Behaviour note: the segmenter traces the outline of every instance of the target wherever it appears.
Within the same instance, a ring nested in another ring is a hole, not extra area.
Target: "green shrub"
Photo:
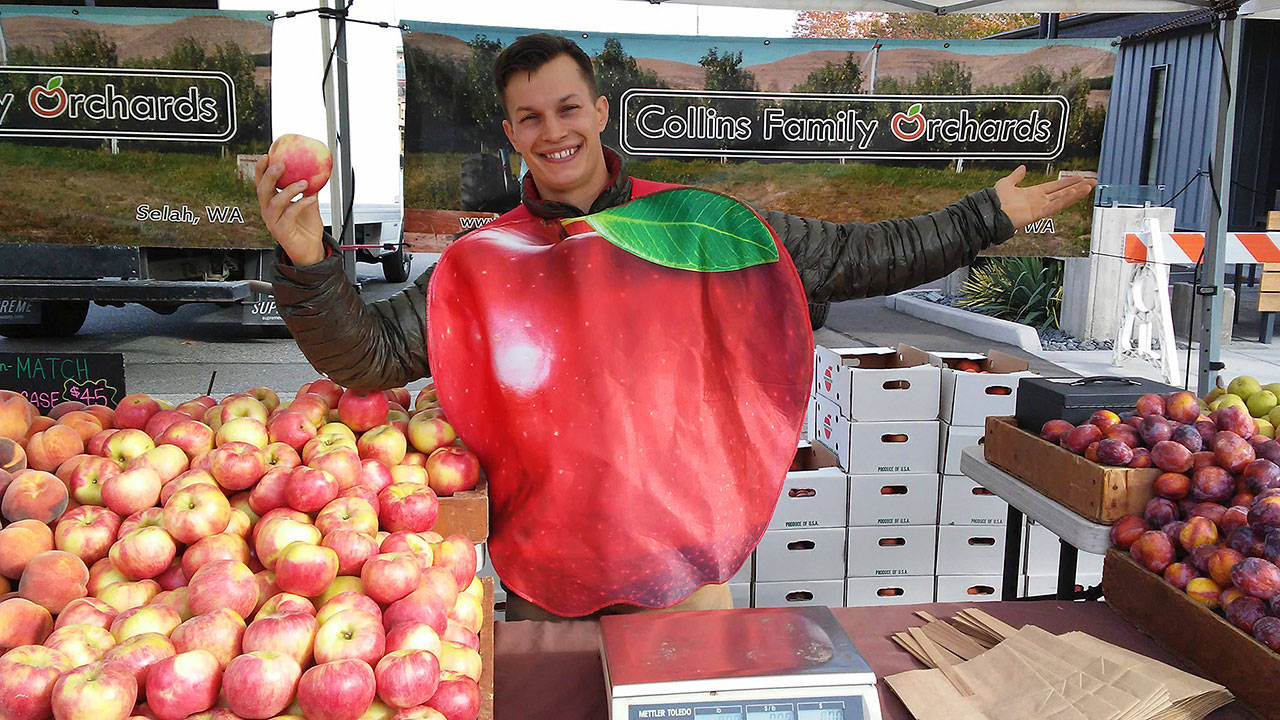
[[[1057,327],[1062,297],[1063,262],[1052,258],[1028,257],[996,257],[974,266],[962,287],[958,306],[984,314],[1033,326],[1039,329]]]

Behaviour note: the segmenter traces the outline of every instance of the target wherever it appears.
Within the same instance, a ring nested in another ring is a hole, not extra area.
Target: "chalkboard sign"
[[[63,401],[79,401],[89,405],[105,405],[113,407],[126,395],[123,354],[117,353],[58,353],[52,352],[8,353],[0,352],[0,388],[21,393],[43,413]]]

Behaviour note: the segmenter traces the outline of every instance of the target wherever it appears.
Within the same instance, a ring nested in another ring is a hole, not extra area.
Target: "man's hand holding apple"
[[[255,169],[255,180],[261,215],[268,230],[296,266],[309,265],[323,260],[326,255],[322,237],[323,223],[319,211],[317,194],[327,181],[332,165],[332,159],[326,147],[317,141],[294,135],[284,135],[275,142],[267,155],[259,159]],[[294,200],[301,193],[302,199]]]

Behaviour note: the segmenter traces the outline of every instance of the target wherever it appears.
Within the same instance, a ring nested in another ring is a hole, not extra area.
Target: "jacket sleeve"
[[[795,216],[775,211],[764,211],[760,214],[774,230],[793,259],[811,303],[833,302],[895,293],[945,276],[956,269],[970,263],[984,248],[1007,240],[1015,232],[1008,217],[1001,209],[994,188],[988,188],[972,194],[945,208],[924,216],[871,223],[838,223]]]
[[[344,274],[340,255],[335,252],[322,261],[310,266],[295,267],[279,256],[273,281],[277,306],[281,316],[302,351],[314,368],[341,385],[369,389],[394,388],[429,375],[425,327],[426,290],[434,266],[403,290],[392,297],[366,305]]]

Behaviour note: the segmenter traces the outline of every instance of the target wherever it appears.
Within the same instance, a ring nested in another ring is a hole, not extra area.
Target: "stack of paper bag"
[[[933,620],[933,632],[912,628],[908,639],[894,638],[935,669],[910,671],[887,677],[886,681],[918,720],[1007,720],[1041,718],[1053,720],[1199,719],[1233,699],[1224,687],[1078,631],[1057,636],[1031,624],[1016,631],[995,620],[997,645],[973,653],[972,649],[989,643],[964,623],[955,624],[975,637],[972,647],[941,633]],[[946,646],[934,642],[932,638],[942,638]]]

